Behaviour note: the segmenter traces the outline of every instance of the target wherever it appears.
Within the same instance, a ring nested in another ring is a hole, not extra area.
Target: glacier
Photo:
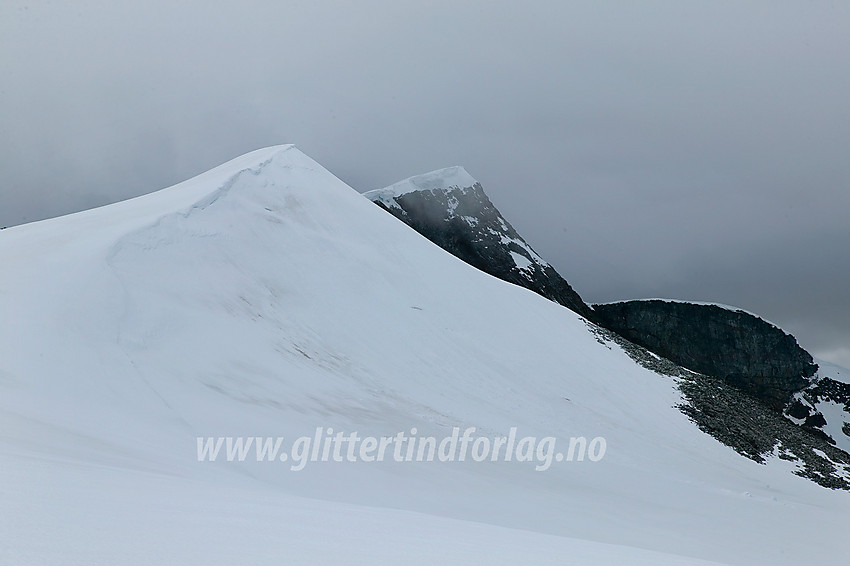
[[[674,406],[682,400],[674,380],[639,366],[615,344],[598,339],[581,316],[542,297],[473,269],[394,219],[291,145],[255,151],[174,187],[101,208],[3,230],[0,239],[0,478],[0,556],[9,564],[281,563],[410,564],[789,564],[842,562],[850,494],[822,488],[790,473],[795,464],[775,458],[758,465],[701,432]],[[438,436],[469,425],[486,434],[504,434],[511,426],[535,436],[606,438],[608,450],[601,462],[563,462],[542,473],[523,462],[315,463],[296,473],[280,462],[198,462],[195,439],[216,436],[302,436],[319,426],[380,436],[415,427]]]

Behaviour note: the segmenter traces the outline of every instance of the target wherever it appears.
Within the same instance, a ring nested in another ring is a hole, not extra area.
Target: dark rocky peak
[[[703,374],[718,377],[763,401],[772,408],[780,410],[788,404],[794,393],[808,386],[818,367],[810,354],[800,347],[794,337],[768,322],[749,313],[715,305],[659,300],[645,300],[593,305],[596,322],[635,343],[684,367]]]
[[[451,167],[410,178],[383,189],[366,192],[365,196],[447,251],[473,266],[491,275],[531,290],[588,318],[592,317],[592,310],[550,264],[543,260],[504,218],[485,193],[481,185],[461,167]]]

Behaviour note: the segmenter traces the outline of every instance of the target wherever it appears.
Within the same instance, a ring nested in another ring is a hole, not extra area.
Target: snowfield
[[[426,240],[349,187],[291,145],[252,152],[189,181],[135,200],[0,231],[0,561],[4,564],[519,564],[844,564],[850,493],[827,490],[790,473],[794,466],[778,458],[759,466],[704,434],[674,407],[681,400],[674,381],[638,366],[614,344],[600,343],[580,316],[533,293],[477,271]],[[318,427],[382,437],[416,428],[424,434],[447,437],[454,427],[473,427],[484,436],[504,435],[514,426],[524,435],[557,438],[562,449],[571,437],[605,437],[608,448],[602,461],[560,462],[539,473],[532,462],[312,462],[296,473],[285,462],[198,462],[197,437],[282,436],[289,442]]]

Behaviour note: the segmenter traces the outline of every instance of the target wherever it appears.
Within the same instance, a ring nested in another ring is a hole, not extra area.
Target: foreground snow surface
[[[290,145],[253,152],[185,183],[134,200],[0,232],[0,561],[4,564],[347,564],[703,564],[762,564],[843,563],[850,498],[792,475],[793,466],[777,459],[763,466],[743,458],[702,433],[673,406],[681,400],[672,380],[636,366],[616,345],[599,343],[579,316],[528,291],[491,278],[447,254],[375,206]],[[385,437],[416,427],[423,434],[445,437],[457,426],[495,437],[516,426],[521,436],[556,437],[562,450],[571,436],[605,437],[608,449],[602,461],[562,462],[537,472],[533,462],[312,462],[296,473],[285,462],[198,462],[196,437],[283,436],[285,446],[320,427]]]

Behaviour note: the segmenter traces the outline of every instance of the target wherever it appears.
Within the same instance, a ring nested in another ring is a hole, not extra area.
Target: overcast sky
[[[32,1],[2,0],[0,16],[0,226],[14,225],[120,200],[171,185],[258,147],[292,142],[360,192],[434,169],[461,163],[476,177],[509,221],[590,302],[643,297],[665,297],[723,302],[755,311],[792,332],[811,353],[850,366],[850,3],[839,1],[504,2],[497,0],[340,1]]]

